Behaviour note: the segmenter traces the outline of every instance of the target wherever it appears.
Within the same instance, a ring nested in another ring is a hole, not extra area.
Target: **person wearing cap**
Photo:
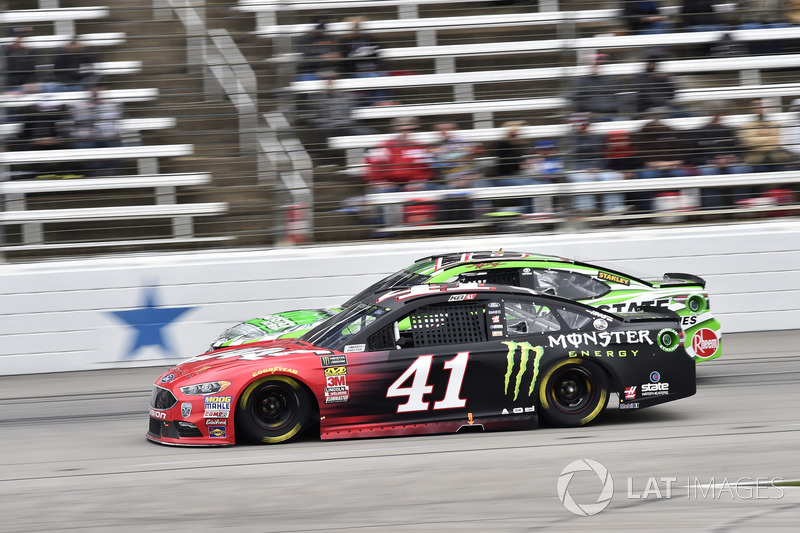
[[[676,84],[669,73],[659,70],[660,59],[650,56],[645,63],[645,70],[634,77],[632,89],[636,92],[636,112],[645,113],[652,108],[669,108],[672,115],[677,110],[674,102],[677,90]]]
[[[789,110],[793,115],[790,122],[781,128],[781,143],[785,149],[791,153],[796,160],[800,160],[800,99],[794,99],[791,104]]]

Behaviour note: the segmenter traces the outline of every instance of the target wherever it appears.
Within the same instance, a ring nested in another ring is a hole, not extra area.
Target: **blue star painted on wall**
[[[151,346],[159,347],[167,354],[177,356],[176,352],[172,349],[164,335],[163,329],[178,319],[182,315],[194,307],[180,307],[168,308],[160,307],[157,302],[157,288],[153,286],[144,287],[144,304],[142,308],[110,312],[135,330],[136,336],[133,344],[122,359],[133,359],[140,348]]]

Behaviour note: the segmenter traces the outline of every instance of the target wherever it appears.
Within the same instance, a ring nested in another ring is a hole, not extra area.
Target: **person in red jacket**
[[[427,145],[419,143],[412,138],[412,134],[418,130],[419,126],[417,118],[397,118],[392,121],[393,130],[397,135],[373,148],[368,151],[365,157],[365,162],[367,166],[364,177],[373,192],[388,192],[402,190],[419,190],[431,188],[434,174]]]
[[[364,178],[368,185],[367,193],[380,193],[404,191],[422,191],[438,188],[433,180],[435,172],[428,146],[413,139],[413,133],[419,129],[419,122],[415,117],[395,118],[391,124],[396,135],[368,151],[365,157],[366,168]],[[387,204],[371,212],[370,223],[378,225],[387,224],[396,224],[416,217],[409,217],[404,214],[413,206],[413,202],[406,206]],[[424,220],[433,220],[436,215],[433,203],[422,201],[427,206]]]

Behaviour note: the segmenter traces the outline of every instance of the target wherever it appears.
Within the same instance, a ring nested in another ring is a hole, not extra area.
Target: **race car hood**
[[[279,366],[283,366],[299,358],[305,359],[313,357],[319,361],[319,356],[340,354],[339,352],[323,349],[318,349],[308,343],[294,339],[267,341],[221,349],[194,357],[179,364],[165,373],[161,378],[161,383],[166,383],[165,378],[171,374],[176,381],[184,381],[200,374],[207,374],[210,380],[223,378],[227,371],[234,368],[238,371],[245,370],[250,367],[263,369],[265,362]]]

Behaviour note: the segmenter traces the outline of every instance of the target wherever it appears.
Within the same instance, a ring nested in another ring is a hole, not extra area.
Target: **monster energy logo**
[[[530,352],[534,352],[533,365],[533,373],[528,392],[528,396],[532,396],[539,371],[539,365],[544,349],[540,346],[532,346],[527,342],[520,343],[509,341],[502,342],[508,346],[507,361],[507,370],[505,376],[505,394],[508,394],[513,372],[516,365],[515,356],[518,346],[520,349],[520,365],[518,370],[514,379],[514,394],[513,399],[517,400],[525,371],[526,372],[530,358]]]

